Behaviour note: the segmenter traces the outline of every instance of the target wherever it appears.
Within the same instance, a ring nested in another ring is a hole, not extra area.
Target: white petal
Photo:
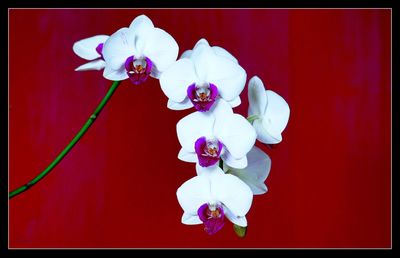
[[[145,15],[139,15],[141,16],[137,16],[131,23],[129,27],[129,29],[134,31],[139,32],[139,34],[143,31],[150,30],[154,28],[154,25],[150,19]]]
[[[96,70],[100,70],[104,68],[105,67],[105,63],[102,59],[99,59],[92,61],[82,65],[75,69],[75,71],[79,71]]]
[[[267,90],[266,92],[268,100],[267,108],[263,117],[263,126],[271,135],[278,138],[287,125],[289,119],[290,111],[289,107],[287,103],[281,96],[270,90]]]
[[[209,112],[210,112],[214,115],[216,119],[221,120],[222,120],[233,115],[234,114],[232,108],[229,103],[224,100],[220,98],[216,100],[216,101],[212,107]]]
[[[190,58],[194,63],[195,69],[197,76],[200,80],[199,83],[206,82],[211,82],[207,80],[207,78],[208,70],[211,69],[211,63],[216,56],[215,54],[209,45],[204,43],[200,44],[198,43],[195,48],[194,48]]]
[[[267,104],[267,97],[263,82],[262,82],[260,78],[256,76],[255,76],[250,79],[250,80],[248,84],[248,93],[249,103],[248,114],[249,116],[254,115],[260,115],[264,114]]]
[[[248,164],[247,157],[245,156],[239,159],[234,158],[229,152],[230,151],[225,151],[223,155],[221,157],[226,164],[230,167],[240,169],[247,167]]]
[[[190,58],[193,51],[194,50],[187,50],[183,52],[179,59],[188,58]]]
[[[210,200],[211,193],[210,192],[210,182],[209,177],[199,176],[195,176],[187,181],[183,184],[177,189],[177,195],[178,201],[182,208],[186,213],[192,214],[196,214],[199,207]]]
[[[187,152],[182,147],[178,154],[178,159],[183,160],[181,161],[196,163],[198,160],[196,153],[192,152]]]
[[[103,49],[103,56],[107,64],[114,58],[118,58],[116,59],[120,61],[120,64],[114,64],[113,67],[117,66],[122,67],[125,61],[129,56],[135,55],[136,52],[135,47],[129,39],[128,35],[128,28],[121,28],[116,32],[112,34],[104,44]]]
[[[225,49],[218,46],[213,46],[212,48],[215,54],[219,56],[223,56],[228,58],[235,62],[236,63],[238,63],[238,60],[231,54],[226,50]]]
[[[155,28],[152,22],[148,17],[144,15],[140,15],[133,20],[128,29],[126,33],[126,38],[129,44],[129,45],[133,46],[135,50],[135,54],[139,57],[142,57],[143,53],[147,40],[147,38],[151,35]]]
[[[193,49],[194,50],[198,48],[200,48],[204,46],[208,47],[210,46],[207,40],[203,38],[199,39],[201,40],[198,40]]]
[[[264,128],[263,121],[262,119],[258,119],[253,122],[253,126],[255,129],[257,136],[257,140],[258,140],[263,143],[270,144],[276,144],[282,141],[282,137],[281,134],[279,134],[273,135]]]
[[[175,102],[170,99],[169,99],[167,103],[167,107],[172,110],[183,110],[188,109],[192,107],[193,107],[193,105],[189,98],[185,98],[182,102]]]
[[[226,207],[223,207],[225,215],[228,219],[229,220],[233,223],[242,227],[247,227],[247,220],[245,216],[237,216],[234,214],[225,206]]]
[[[239,95],[238,97],[237,97],[234,99],[228,102],[231,107],[233,108],[239,106],[241,104],[241,100]]]
[[[226,100],[230,101],[238,97],[243,90],[245,86],[246,80],[246,73],[244,69],[239,65],[227,57],[214,55],[207,56],[207,74],[206,81],[214,84],[217,86],[220,96]]]
[[[235,176],[227,174],[221,174],[209,178],[211,179],[211,191],[212,197],[221,202],[234,214],[237,216],[245,216],[250,209],[253,197],[253,194],[250,188],[243,182]]]
[[[182,147],[188,152],[195,152],[194,146],[197,139],[203,136],[208,137],[212,137],[212,130],[214,122],[214,117],[208,113],[194,112],[181,119],[177,124],[177,133],[178,139]]]
[[[97,53],[96,48],[99,44],[103,43],[110,37],[106,35],[98,35],[96,36],[95,36],[80,40],[74,43],[73,47],[73,51],[79,56],[87,60],[93,60],[100,57],[101,56]]]
[[[215,122],[214,129],[214,135],[220,140],[235,159],[240,159],[244,157],[250,150],[253,146],[255,142],[257,136],[255,130],[249,122],[242,116],[237,114],[233,114],[224,118],[217,118]]]
[[[210,176],[214,176],[220,174],[224,174],[224,171],[218,166],[218,162],[216,165],[208,167],[204,167],[200,166],[197,162],[196,167],[196,169],[197,175]]]
[[[104,70],[103,75],[106,79],[115,81],[119,81],[127,79],[129,77],[126,72],[125,69],[114,70],[110,68],[107,64]]]
[[[254,195],[266,193],[268,191],[267,187],[264,182],[268,176],[270,171],[271,165],[271,160],[268,155],[263,152],[262,150],[255,146],[251,150],[247,155],[248,161],[248,165],[245,169],[228,168],[228,172],[238,177],[250,187]]]
[[[185,212],[184,212],[182,216],[181,221],[183,224],[190,225],[195,225],[204,223],[199,219],[199,218],[197,214],[192,214]]]
[[[194,68],[194,63],[189,59],[185,58],[177,61],[169,68],[161,74],[160,79],[160,85],[162,90],[166,96],[170,99],[175,102],[180,102],[184,101],[187,96],[187,90],[188,86],[195,82],[197,79]]]
[[[159,72],[162,73],[176,61],[178,54],[179,48],[177,43],[173,37],[169,34],[163,30],[158,28],[154,28],[151,32],[146,38],[143,53],[146,56],[153,62],[153,69],[155,69]]]

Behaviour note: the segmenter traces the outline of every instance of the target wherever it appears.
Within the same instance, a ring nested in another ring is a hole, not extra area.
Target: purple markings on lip
[[[100,58],[104,60],[104,58],[102,54],[103,48],[104,43],[100,43],[96,48],[96,52],[102,57]]]
[[[206,137],[201,137],[195,141],[195,151],[197,155],[199,163],[200,166],[204,167],[208,167],[214,165],[219,161],[221,152],[223,146],[221,142],[215,139],[216,140],[207,140]]]
[[[218,89],[214,84],[210,83],[206,85],[202,86],[199,86],[194,83],[190,85],[189,85],[187,89],[187,95],[196,109],[197,110],[201,112],[205,112],[209,110],[214,103],[218,94]]]
[[[151,72],[153,64],[151,60],[148,57],[136,59],[135,58],[134,56],[131,56],[126,59],[125,64],[125,68],[128,75],[132,83],[136,85],[140,84],[147,80]]]
[[[203,222],[204,226],[204,230],[210,235],[212,235],[219,231],[224,225],[225,224],[224,217],[225,219],[224,212],[222,205],[216,205],[213,210],[210,209],[210,205],[206,203],[205,202],[198,210],[198,215],[201,221]]]

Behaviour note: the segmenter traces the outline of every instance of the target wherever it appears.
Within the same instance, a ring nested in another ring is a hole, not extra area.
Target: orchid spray
[[[194,112],[181,119],[176,125],[177,135],[181,148],[177,156],[182,161],[195,163],[195,176],[181,185],[176,191],[178,202],[184,211],[180,222],[187,225],[203,224],[205,233],[212,235],[222,229],[226,222],[230,221],[236,234],[241,237],[246,236],[247,222],[246,215],[251,208],[253,196],[266,193],[268,189],[265,183],[271,169],[271,158],[254,144],[258,141],[265,144],[276,144],[282,142],[282,133],[288,123],[290,110],[286,101],[276,93],[270,90],[266,90],[261,79],[255,76],[250,79],[248,87],[249,106],[247,119],[240,114],[234,113],[233,108],[241,104],[240,95],[245,88],[247,75],[235,57],[222,47],[210,45],[205,38],[200,39],[191,50],[185,50],[177,61],[179,47],[173,37],[161,28],[157,28],[147,16],[141,15],[133,20],[129,27],[121,28],[111,35],[97,35],[80,40],[73,45],[73,51],[79,56],[89,62],[78,67],[75,71],[103,70],[103,76],[113,82],[106,95],[74,138],[47,168],[32,180],[9,193],[9,199],[22,193],[44,178],[69,152],[87,131],[94,122],[117,88],[122,80],[127,80],[136,85],[144,83],[151,77],[159,80],[161,89],[168,98],[167,107],[173,110],[181,110],[194,108]]]

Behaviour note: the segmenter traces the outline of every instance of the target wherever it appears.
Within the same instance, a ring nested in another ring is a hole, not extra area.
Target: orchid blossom
[[[270,90],[265,90],[263,83],[259,77],[255,76],[249,81],[248,92],[249,103],[248,114],[249,118],[257,133],[257,140],[267,144],[276,144],[282,141],[282,135],[281,135],[287,124],[289,119],[290,111],[288,104],[281,96]]]
[[[222,228],[225,223],[225,217],[233,223],[242,227],[247,227],[247,221],[245,216],[251,207],[253,195],[251,190],[248,186],[235,176],[223,173],[222,169],[217,166],[209,168],[203,168],[199,166],[196,168],[205,171],[203,172],[198,171],[199,175],[192,178],[187,181],[178,188],[177,193],[178,201],[184,211],[181,222],[188,225],[204,224],[204,229],[209,235],[214,234]]]
[[[222,48],[217,46],[211,47],[206,39],[201,39],[196,44],[194,48],[183,53],[180,59],[177,61],[160,76],[160,85],[165,95],[169,98],[167,106],[171,109],[176,110],[181,110],[190,108],[194,106],[196,110],[204,112],[209,110],[213,105],[217,98],[221,98],[228,102],[233,108],[241,104],[240,95],[245,86],[246,80],[246,72],[238,63],[237,59],[232,56],[229,52]]]
[[[104,35],[95,36],[80,40],[74,43],[73,47],[73,51],[80,57],[87,60],[91,61],[76,68],[75,71],[98,70],[103,69],[106,65],[103,56],[102,52],[104,44],[109,37],[110,36]]]
[[[175,62],[178,55],[178,46],[174,38],[162,29],[154,27],[152,22],[146,15],[140,15],[134,19],[128,28],[122,28],[110,36],[110,38],[105,42],[103,50],[103,55],[106,62],[106,66],[103,74],[106,79],[117,81],[124,80],[129,78],[133,84],[140,84],[147,80],[148,76],[159,78],[160,74]]]
[[[263,152],[260,148],[254,146],[247,154],[248,165],[246,168],[242,169],[233,168],[224,163],[223,165],[223,169],[225,172],[236,176],[249,186],[252,191],[254,195],[258,195],[266,193],[268,189],[264,182],[267,178],[269,174],[271,167],[271,160],[268,155]]]
[[[177,124],[177,131],[178,139],[182,147],[177,158],[187,162],[198,162],[201,166],[206,167],[215,165],[221,159],[226,162],[229,166],[237,168],[243,168],[247,166],[247,160],[246,155],[254,145],[256,138],[256,133],[254,129],[243,116],[233,113],[232,108],[223,99],[219,99],[217,103],[210,112],[196,112],[192,113],[180,120]]]

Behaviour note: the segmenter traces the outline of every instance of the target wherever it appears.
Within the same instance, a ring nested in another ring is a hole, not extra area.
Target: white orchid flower
[[[104,42],[110,37],[106,35],[98,35],[92,37],[86,38],[78,41],[74,43],[73,47],[73,51],[80,57],[87,60],[91,61],[76,68],[75,71],[98,70],[103,69],[106,65],[102,53]]]
[[[254,195],[258,195],[266,193],[268,190],[267,186],[264,183],[268,176],[271,168],[271,160],[268,155],[259,148],[255,146],[247,153],[248,165],[246,168],[242,169],[233,168],[224,163],[223,166],[223,170],[228,173],[236,176],[249,186],[252,191]]]
[[[103,55],[106,62],[106,66],[103,74],[106,79],[117,81],[124,80],[129,78],[133,84],[139,84],[145,81],[150,76],[158,79],[160,74],[176,61],[179,49],[175,39],[169,34],[163,30],[155,27],[150,19],[144,15],[140,15],[134,19],[128,28],[122,28],[110,36],[110,38],[105,42],[103,50]]]
[[[237,59],[232,56],[229,52],[222,48],[217,46],[211,47],[206,39],[200,39],[193,49],[184,52],[179,60],[177,61],[160,76],[160,85],[165,95],[169,98],[167,107],[174,110],[181,110],[190,108],[194,106],[198,111],[208,111],[214,103],[219,97],[225,100],[233,107],[240,105],[241,101],[239,96],[245,86],[246,80],[246,72],[238,63]]]
[[[178,201],[184,211],[181,222],[188,225],[204,224],[205,230],[208,234],[214,234],[223,227],[225,221],[225,217],[233,223],[242,227],[247,227],[246,215],[251,207],[253,195],[251,189],[237,177],[228,174],[224,174],[221,168],[216,166],[206,169],[213,171],[206,172],[202,175],[196,176],[190,179],[180,186],[177,191],[177,195]],[[202,167],[197,168],[204,169]]]
[[[282,135],[281,135],[287,124],[289,119],[290,111],[288,104],[281,96],[270,90],[265,90],[263,83],[259,77],[255,76],[249,81],[248,94],[249,102],[248,117],[255,129],[257,133],[257,139],[261,142],[268,144],[276,144],[282,141]]]
[[[216,104],[210,112],[194,112],[183,118],[177,124],[177,133],[178,139],[182,147],[177,158],[187,162],[197,162],[201,166],[206,167],[215,165],[221,159],[226,162],[229,166],[237,168],[243,168],[247,166],[247,160],[246,155],[254,145],[256,138],[256,132],[249,122],[242,116],[238,114],[234,114],[229,104],[222,99],[219,99]]]

